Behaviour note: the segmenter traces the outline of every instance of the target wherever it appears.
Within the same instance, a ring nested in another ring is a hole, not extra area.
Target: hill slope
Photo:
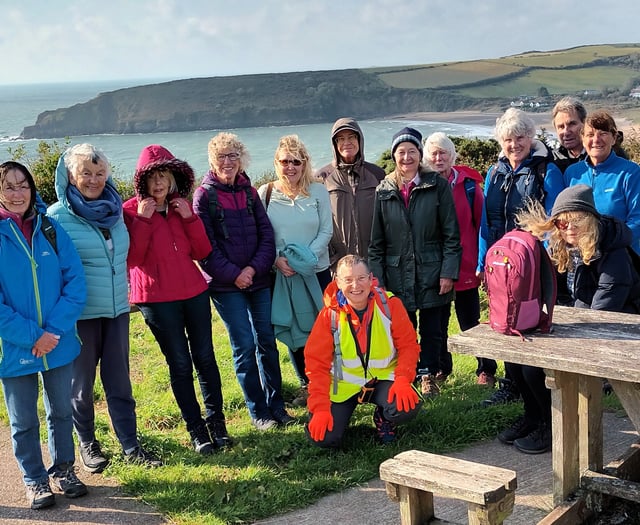
[[[101,94],[88,102],[40,114],[35,125],[26,127],[21,134],[25,138],[50,138],[86,134],[208,130],[235,127],[246,127],[328,122],[345,115],[363,119],[417,111],[442,111],[503,106],[507,99],[528,91],[533,95],[543,86],[552,95],[586,90],[603,91],[630,89],[640,78],[640,44],[584,46],[583,47],[551,52],[531,52],[498,59],[389,68],[337,70],[190,79],[129,88]]]

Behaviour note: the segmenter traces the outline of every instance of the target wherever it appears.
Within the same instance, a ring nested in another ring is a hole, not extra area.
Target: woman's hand
[[[58,344],[60,337],[57,335],[48,332],[44,332],[42,336],[37,340],[32,349],[32,353],[35,357],[39,358],[48,353],[52,351]]]
[[[440,278],[440,289],[439,293],[440,295],[444,295],[450,292],[453,288],[453,279],[447,278]]]
[[[138,215],[146,218],[150,218],[156,210],[156,201],[152,197],[148,197],[140,201],[139,200],[137,211]]]
[[[285,257],[281,256],[276,259],[275,265],[280,272],[287,277],[291,277],[297,273],[289,266],[288,261]]]
[[[190,207],[188,202],[182,198],[175,198],[170,201],[170,204],[180,216],[184,219],[190,218],[193,214]]]
[[[243,269],[234,282],[235,285],[240,289],[245,289],[249,287],[253,284],[253,276],[255,275],[255,271],[252,267],[248,266]]]

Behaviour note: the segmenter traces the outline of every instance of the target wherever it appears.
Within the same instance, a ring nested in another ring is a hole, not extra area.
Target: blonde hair
[[[287,153],[296,159],[303,162],[303,168],[302,175],[299,181],[299,190],[305,196],[309,196],[309,186],[314,181],[311,163],[311,158],[306,147],[296,134],[281,137],[279,143],[274,155],[274,166],[277,177],[281,184],[287,191],[291,191],[295,189],[290,187],[288,178],[284,175],[282,166],[279,162],[279,153],[283,151]]]
[[[599,241],[599,219],[593,214],[586,212],[562,212],[553,217],[548,217],[543,207],[539,201],[529,199],[525,207],[516,217],[516,223],[522,229],[531,233],[540,239],[548,242],[548,250],[552,261],[561,274],[573,268],[573,263],[570,253],[570,249],[577,248],[585,265],[589,265],[596,255]],[[577,246],[568,245],[560,231],[553,223],[557,219],[574,223],[579,222],[581,228]]]
[[[210,169],[215,170],[215,163],[217,160],[217,156],[223,149],[233,149],[239,156],[239,172],[245,172],[249,165],[250,161],[250,156],[246,147],[239,139],[237,135],[226,132],[219,133],[210,140],[208,144],[208,160]]]

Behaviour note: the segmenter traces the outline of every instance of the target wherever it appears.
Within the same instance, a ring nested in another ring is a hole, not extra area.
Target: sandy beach
[[[489,126],[494,126],[497,119],[503,112],[461,111],[455,111],[453,112],[418,112],[394,116],[393,119],[420,120],[426,121]],[[551,111],[546,112],[526,112],[534,121],[538,127],[545,128],[548,132],[553,132],[552,115]],[[633,121],[623,116],[613,113],[618,128],[626,133],[637,127]]]

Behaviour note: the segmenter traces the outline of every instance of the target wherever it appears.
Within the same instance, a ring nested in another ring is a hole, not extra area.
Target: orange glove
[[[407,412],[410,410],[415,408],[419,400],[417,393],[413,388],[408,379],[404,377],[397,377],[389,389],[387,402],[390,403],[396,398],[396,405],[398,410]]]
[[[333,431],[333,417],[330,411],[319,411],[314,413],[313,413],[308,425],[309,434],[314,441],[322,441],[325,437],[326,431]]]

